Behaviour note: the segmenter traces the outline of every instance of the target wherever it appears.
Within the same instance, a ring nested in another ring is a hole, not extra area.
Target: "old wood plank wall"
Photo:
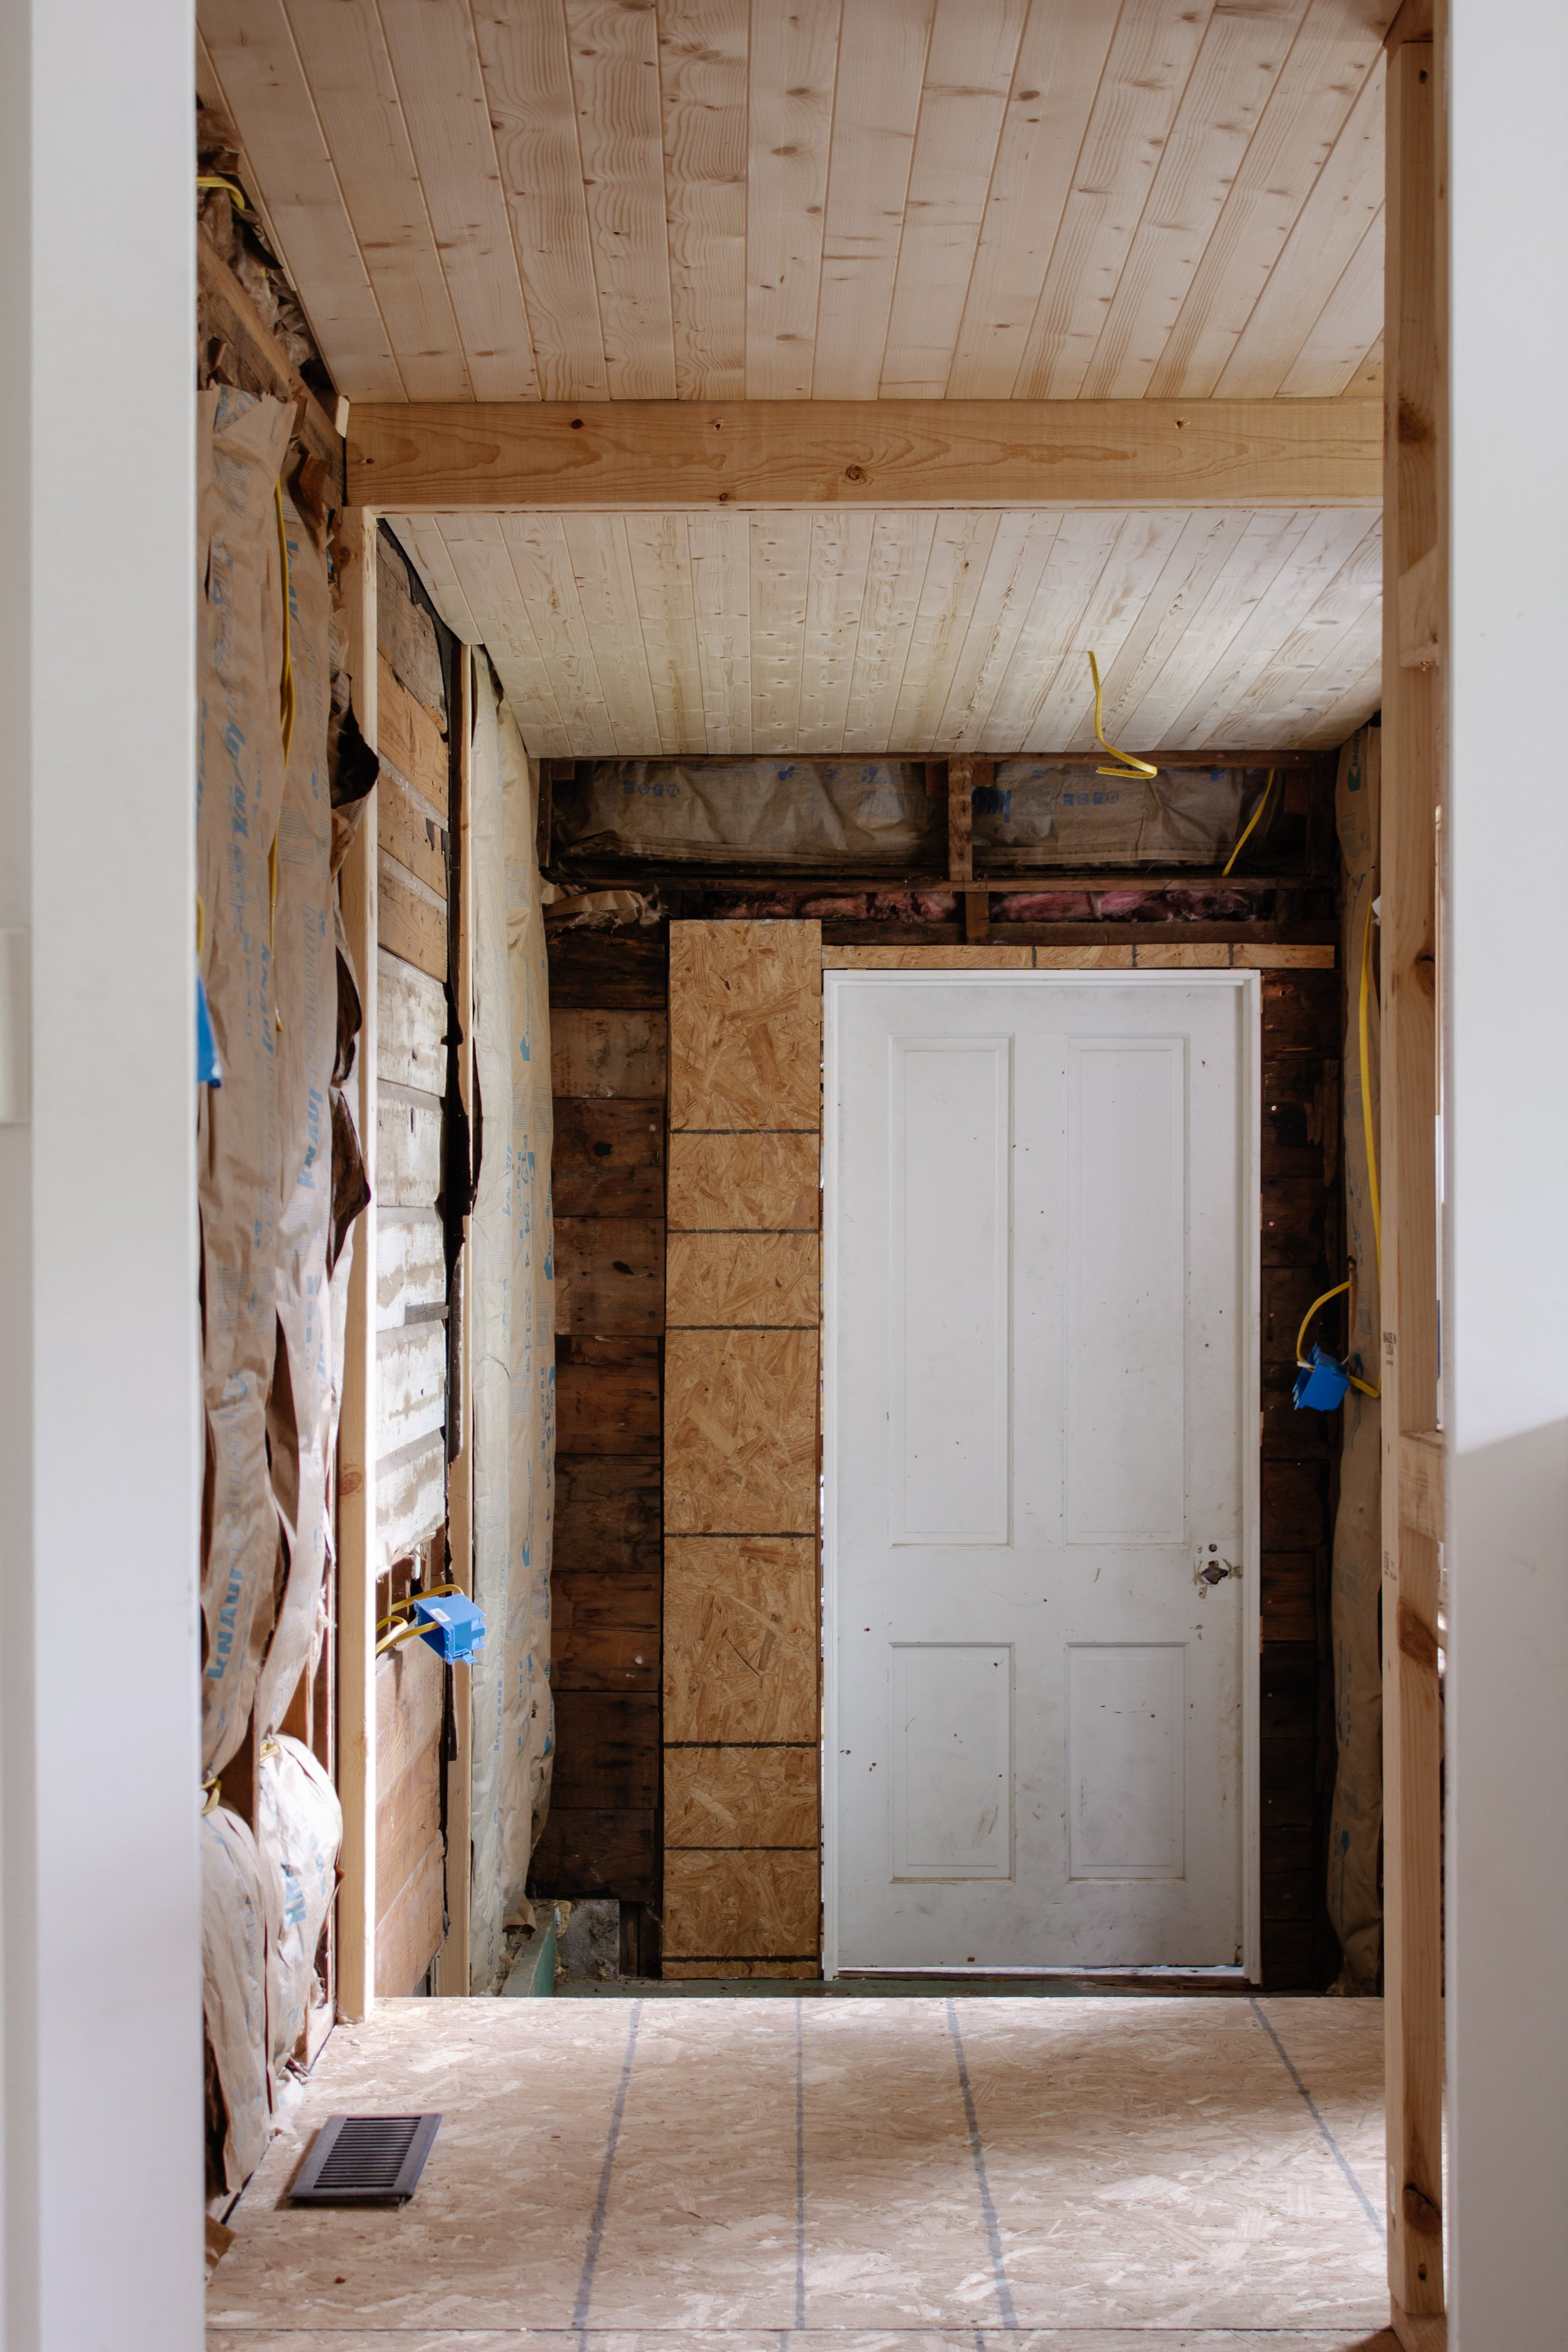
[[[559,933],[550,943],[554,1121],[553,1190],[557,1318],[556,1514],[552,1578],[552,1674],[557,1725],[551,1807],[529,1882],[544,1896],[616,1896],[622,1905],[624,1964],[637,1974],[658,1969],[662,1484],[660,1454],[665,1234],[666,945],[662,937],[576,931]]]
[[[675,922],[670,929],[670,1227],[667,1265],[664,1822],[664,1951],[666,1976],[816,1975],[819,1963],[817,1409],[821,935],[816,922]]]
[[[1288,969],[1264,972],[1261,1287],[1261,1843],[1263,1983],[1270,1990],[1321,1989],[1337,1970],[1337,1948],[1326,1915],[1326,1822],[1331,1790],[1331,1664],[1328,1623],[1330,1559],[1339,1435],[1338,1418],[1294,1409],[1295,1342],[1304,1311],[1342,1273],[1338,1083],[1342,976],[1334,970]]]

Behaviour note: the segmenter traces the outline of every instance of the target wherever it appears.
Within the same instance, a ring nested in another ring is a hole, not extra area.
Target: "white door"
[[[827,974],[825,1526],[828,1968],[1252,1967],[1255,1747],[1258,987],[1255,974]]]

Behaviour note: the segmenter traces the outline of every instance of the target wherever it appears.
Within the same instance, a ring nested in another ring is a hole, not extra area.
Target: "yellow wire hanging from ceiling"
[[[1111,767],[1101,766],[1095,772],[1102,776],[1132,781],[1148,781],[1158,774],[1157,766],[1127,752],[1109,741],[1104,735],[1102,726],[1102,688],[1096,654],[1091,649],[1088,655],[1094,691],[1094,723],[1096,738],[1102,750],[1121,764]]]

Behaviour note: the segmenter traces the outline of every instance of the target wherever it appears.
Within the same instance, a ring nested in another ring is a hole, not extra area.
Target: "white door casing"
[[[1258,1286],[1260,992],[1256,973],[827,973],[826,1015],[824,1552],[826,1969],[1235,1967],[1257,1976]]]

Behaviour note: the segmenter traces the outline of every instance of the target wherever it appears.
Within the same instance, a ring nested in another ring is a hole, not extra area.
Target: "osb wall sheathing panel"
[[[816,1743],[795,1747],[726,1747],[672,1748],[666,1759],[666,1838],[673,1847],[695,1850],[804,1849],[816,1842],[817,1824],[819,1759]]]
[[[678,1133],[669,1137],[668,1216],[670,1231],[818,1231],[819,1223],[819,1137],[815,1129],[808,1132],[759,1133]]]
[[[801,1533],[815,1529],[816,1512],[817,1339],[816,1331],[760,1329],[721,1330],[671,1328],[667,1335],[665,1416],[666,1526],[670,1533],[732,1532]]]
[[[673,1130],[816,1129],[820,1123],[821,940],[818,923],[673,922],[670,933],[670,1125]]]
[[[669,1973],[815,1973],[819,1939],[817,1486],[821,938],[816,923],[672,923],[668,1038],[670,1150],[665,1327],[665,1949]]]
[[[669,1539],[666,1544],[664,1731],[668,1742],[808,1741],[815,1758],[818,1728],[817,1548],[812,1537],[779,1539],[731,1536]]]
[[[667,1321],[671,1328],[816,1327],[819,1303],[819,1242],[816,1232],[672,1233],[668,1241],[668,1302]]]
[[[816,1840],[809,1848],[796,1851],[666,1851],[664,1906],[666,1952],[672,1958],[758,1959],[804,1957],[818,1939],[819,1868]]]

